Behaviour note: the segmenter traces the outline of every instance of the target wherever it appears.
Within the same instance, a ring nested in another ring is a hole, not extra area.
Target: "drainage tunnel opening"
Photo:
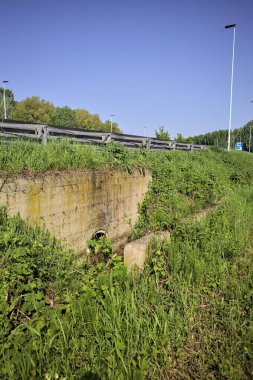
[[[102,238],[105,237],[106,239],[107,235],[106,231],[101,229],[102,230],[98,230],[92,237],[92,240],[96,240],[97,241]]]
[[[95,264],[99,262],[106,262],[111,258],[112,254],[112,246],[110,241],[108,238],[106,231],[101,229],[101,230],[96,231],[92,236],[91,240],[89,240],[88,245],[88,251],[90,262],[90,263]]]

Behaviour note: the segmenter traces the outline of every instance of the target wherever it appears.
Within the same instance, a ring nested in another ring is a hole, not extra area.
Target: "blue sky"
[[[1,25],[1,42],[0,79],[10,81],[9,88],[13,90],[16,100],[35,95],[52,102],[57,106],[67,105],[73,108],[84,108],[93,113],[98,113],[104,121],[114,114],[114,119],[125,133],[144,134],[144,127],[147,135],[152,136],[159,126],[164,126],[174,137],[178,131],[186,137],[228,127],[233,31],[223,29],[226,24],[237,23],[236,30],[232,129],[241,127],[253,118],[253,68],[253,0],[68,0],[0,0]]]

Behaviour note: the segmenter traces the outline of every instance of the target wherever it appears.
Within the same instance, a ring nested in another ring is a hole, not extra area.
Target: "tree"
[[[75,109],[74,111],[76,116],[77,122],[77,127],[80,128],[92,130],[102,130],[102,126],[103,124],[98,114],[92,114],[87,111],[88,110],[82,109]]]
[[[253,152],[253,120],[252,120],[249,122],[241,128],[233,131],[233,137],[234,143],[237,142],[241,141],[243,144],[243,150],[249,151],[249,143],[250,145],[250,151]]]
[[[155,136],[157,139],[166,140],[170,140],[170,136],[168,132],[169,131],[165,131],[163,126],[160,126],[158,130],[159,131],[155,131]]]
[[[211,132],[205,134],[191,137],[187,138],[186,141],[193,142],[197,144],[199,144],[211,146],[216,146],[222,148],[226,148],[227,146],[228,131],[226,130],[219,130]],[[232,139],[233,141],[233,135],[232,137],[231,141]]]
[[[175,139],[175,141],[180,142],[184,142],[185,140],[185,139],[181,133],[177,133],[177,135]]]
[[[111,130],[111,121],[107,120],[103,123],[99,115],[97,114],[90,114],[87,110],[83,109],[74,109],[77,121],[77,124],[78,128],[82,128],[92,130],[101,131],[105,131],[110,132]],[[113,122],[112,125],[112,129],[114,133],[122,133],[117,123]]]
[[[69,128],[73,127],[77,127],[77,120],[75,112],[69,107],[67,106],[63,106],[65,107],[58,107],[54,108],[54,109],[51,116],[50,124],[57,126],[69,127]]]
[[[33,123],[41,123],[56,126],[61,126],[71,128],[79,128],[100,131],[106,131],[110,132],[111,128],[111,124],[110,119],[103,123],[99,115],[90,113],[84,109],[74,109],[74,110],[67,106],[61,107],[55,107],[52,103],[39,98],[38,96],[28,97],[15,105],[13,93],[9,90],[6,90],[6,97],[8,93],[9,101],[9,108],[10,113],[14,106],[15,107],[11,115],[12,119]],[[118,133],[123,133],[115,122],[112,125],[113,132]],[[0,115],[4,116],[3,106]],[[1,97],[1,88],[0,91],[0,102],[3,101]]]
[[[14,95],[12,91],[6,88],[5,93],[6,112],[7,119],[12,117],[12,113],[14,109],[16,103],[14,99]],[[4,119],[5,116],[4,111],[4,88],[2,87],[0,87],[0,119]]]
[[[50,124],[51,118],[52,112],[53,114],[54,107],[52,103],[44,100],[37,96],[32,96],[34,97],[29,97],[23,100],[17,104],[12,114],[12,118],[16,120],[33,123],[37,123]]]
[[[110,120],[106,120],[104,124],[103,125],[103,131],[111,132],[111,122]],[[117,123],[115,122],[113,122],[112,125],[112,132],[115,133],[122,133],[121,129],[119,128]]]

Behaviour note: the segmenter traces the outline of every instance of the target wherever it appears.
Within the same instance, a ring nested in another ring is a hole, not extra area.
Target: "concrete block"
[[[155,237],[161,240],[166,239],[170,240],[170,232],[168,231],[160,231],[162,232],[152,233],[148,234],[141,238],[137,240],[131,242],[127,244],[126,245],[124,249],[124,263],[128,268],[130,270],[134,269],[135,266],[139,272],[143,270],[145,261],[147,257],[148,250],[148,246],[152,238]]]

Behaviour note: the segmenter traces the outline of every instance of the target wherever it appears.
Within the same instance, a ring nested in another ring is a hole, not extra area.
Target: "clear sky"
[[[178,131],[185,136],[194,135],[228,127],[233,29],[224,30],[226,24],[236,23],[234,87],[232,118],[232,129],[241,127],[253,118],[253,68],[253,0],[0,0],[1,23],[0,21],[1,41],[0,80],[10,80],[9,87],[14,93],[17,101],[35,95],[53,102],[55,106],[67,105],[73,108],[84,108],[93,113],[98,113],[104,121],[114,114],[114,119],[125,133],[144,134],[144,127],[147,135],[152,136],[159,126],[164,126],[174,138]]]

